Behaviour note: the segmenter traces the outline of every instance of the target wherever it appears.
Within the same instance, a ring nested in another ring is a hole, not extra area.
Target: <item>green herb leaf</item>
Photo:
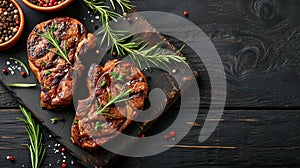
[[[74,124],[78,124],[78,120],[74,119],[73,122]]]
[[[106,82],[104,81],[101,82],[101,87],[105,86]]]
[[[109,106],[111,106],[113,104],[123,102],[128,100],[129,99],[129,95],[131,91],[129,88],[129,90],[125,90],[124,85],[121,89],[119,94],[113,98],[112,99],[110,94],[108,94],[108,101],[102,108],[102,106],[100,103],[100,107],[96,101],[96,114],[100,114],[108,116],[115,118],[117,117],[110,114],[106,112],[110,111],[109,110]]]
[[[22,88],[35,87],[36,85],[37,84],[33,84],[19,83],[11,83],[13,84],[8,84],[9,87],[15,87]]]
[[[51,73],[50,70],[46,70],[45,74],[48,75],[52,74]]]
[[[50,120],[52,124],[54,124],[59,121],[64,121],[66,119],[62,118],[60,118],[54,117],[56,118],[51,118]]]
[[[60,43],[61,43],[59,38],[55,37],[54,32],[55,30],[56,32],[56,29],[50,26],[51,27],[47,27],[45,32],[43,33],[38,33],[38,35],[44,38],[59,51],[55,52],[52,50],[48,49],[49,51],[54,53],[58,55],[62,58],[66,60],[69,64],[71,64],[68,58],[68,55],[66,49],[66,41],[64,41],[64,45],[63,49],[61,48]]]
[[[94,129],[96,131],[98,131],[98,129],[104,126],[105,126],[105,124],[101,124],[97,121],[95,124]]]
[[[30,140],[30,144],[27,145],[28,148],[30,152],[32,168],[39,168],[44,158],[46,150],[43,147],[42,139],[42,135],[40,132],[40,130],[39,125],[37,125],[31,115],[31,113],[26,110],[23,106],[19,106],[25,118],[16,118],[19,120],[27,124],[27,126],[25,129],[28,134]]]
[[[110,73],[110,76],[114,78],[115,80],[117,73],[116,75],[116,71],[115,73],[114,71]]]

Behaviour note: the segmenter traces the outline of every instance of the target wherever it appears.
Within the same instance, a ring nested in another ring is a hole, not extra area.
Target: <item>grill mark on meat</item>
[[[47,109],[60,108],[64,108],[68,106],[72,103],[72,90],[73,70],[79,71],[83,68],[77,56],[81,49],[80,43],[89,43],[88,48],[94,47],[95,38],[91,35],[89,36],[84,26],[78,20],[67,17],[60,17],[43,22],[35,26],[29,36],[27,42],[27,52],[29,65],[41,85],[41,92],[40,96],[42,107]],[[48,42],[45,38],[39,36],[38,33],[44,33],[49,27],[57,24],[58,28],[54,33],[55,37],[61,41],[61,47],[64,48],[64,44],[63,41],[66,41],[67,56],[71,64],[56,54],[57,49]],[[50,70],[52,74],[45,75],[46,70]],[[51,86],[50,90],[45,87]],[[49,51],[50,48],[53,51]]]
[[[73,124],[71,134],[72,132],[72,142],[85,149],[93,150],[105,143],[109,142],[127,127],[131,123],[131,119],[136,118],[138,110],[142,109],[146,98],[148,94],[148,85],[145,77],[140,70],[129,63],[117,60],[113,60],[106,63],[104,67],[101,67],[94,64],[90,66],[87,82],[90,96],[87,99],[78,101],[78,106],[76,112],[75,119],[78,120],[78,124]],[[108,102],[108,94],[113,98],[119,93],[123,83],[124,90],[130,89],[131,93],[129,94],[128,101],[121,102],[117,104],[110,105],[107,112],[109,115],[96,114],[96,105],[105,106]],[[104,124],[95,131],[95,123]],[[117,80],[116,77],[119,77],[122,73],[122,81]],[[115,75],[110,75],[113,71]],[[106,81],[103,86],[102,81]]]

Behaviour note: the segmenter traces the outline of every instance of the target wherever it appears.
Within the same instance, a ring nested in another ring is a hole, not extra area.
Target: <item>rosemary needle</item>
[[[37,84],[33,84],[19,83],[11,83],[13,84],[8,84],[9,87],[15,87],[22,88],[35,87],[36,85]]]
[[[32,168],[39,168],[44,158],[45,154],[45,148],[43,148],[42,139],[42,135],[40,131],[39,125],[37,125],[31,115],[31,113],[26,110],[23,106],[19,106],[19,107],[23,114],[25,118],[16,118],[21,121],[22,121],[27,124],[27,127],[25,129],[28,135],[30,140],[30,144],[27,145],[28,148],[30,152]]]

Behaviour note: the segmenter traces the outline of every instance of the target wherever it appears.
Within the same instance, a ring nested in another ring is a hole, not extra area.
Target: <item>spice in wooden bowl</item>
[[[21,8],[17,2],[13,0],[1,0],[0,3],[0,50],[4,50],[9,48],[13,46],[18,40],[21,35],[22,32],[24,27],[24,15]]]

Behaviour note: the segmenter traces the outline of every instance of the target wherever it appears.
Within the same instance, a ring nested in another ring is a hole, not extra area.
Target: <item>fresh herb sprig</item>
[[[137,63],[141,69],[142,62],[144,62],[149,69],[151,64],[159,68],[168,67],[171,63],[184,63],[185,65],[189,65],[186,62],[186,58],[178,55],[178,53],[172,54],[166,52],[159,47],[159,43],[147,49],[147,44],[142,46],[144,42],[139,39],[130,39],[134,36],[125,31],[121,30],[113,30],[108,22],[111,20],[116,20],[121,17],[121,15],[111,10],[109,6],[104,5],[104,3],[98,0],[83,0],[88,7],[101,16],[102,28],[98,33],[98,35],[102,35],[102,38],[100,42],[102,44],[107,40],[107,46],[111,46],[111,54],[116,50],[117,55],[122,56],[129,55],[133,62]],[[130,10],[135,7],[130,4],[130,0],[109,0],[115,10],[115,3],[118,3],[124,13],[125,10]]]
[[[68,55],[66,47],[66,41],[67,40],[63,41],[63,49],[61,46],[61,42],[59,38],[55,37],[54,33],[57,29],[58,26],[56,25],[54,26],[49,26],[47,27],[45,32],[43,33],[38,33],[38,35],[44,38],[52,45],[57,49],[57,52],[54,51],[49,49],[48,50],[58,55],[62,58],[66,60],[69,64],[71,64],[68,58]]]
[[[102,104],[98,105],[97,101],[96,104],[96,114],[100,114],[108,116],[115,118],[116,117],[108,113],[107,112],[109,111],[109,107],[114,104],[126,101],[127,100],[128,100],[129,95],[131,91],[131,89],[125,90],[125,87],[123,86],[120,91],[119,94],[112,98],[110,94],[108,92],[108,101],[102,108]]]
[[[30,140],[30,144],[27,145],[28,148],[30,152],[32,168],[39,168],[44,158],[45,154],[45,148],[43,147],[42,140],[42,135],[40,131],[39,125],[37,125],[31,115],[31,113],[26,110],[23,106],[19,106],[25,118],[16,118],[19,120],[27,124],[27,126],[25,129],[28,135]]]

